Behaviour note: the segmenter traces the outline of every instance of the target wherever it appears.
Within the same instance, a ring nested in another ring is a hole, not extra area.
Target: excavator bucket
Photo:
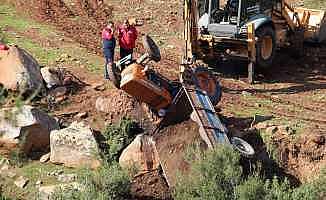
[[[301,7],[296,7],[298,8],[294,8],[295,13],[297,13],[300,20],[301,26],[303,26],[305,30],[304,35],[306,41],[313,42],[322,43],[326,44],[326,11],[319,10],[313,9],[309,9]]]

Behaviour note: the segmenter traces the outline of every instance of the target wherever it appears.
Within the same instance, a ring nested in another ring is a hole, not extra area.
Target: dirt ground
[[[294,139],[288,136],[276,135],[272,139],[279,151],[280,166],[288,173],[296,177],[301,182],[309,181],[309,177],[313,177],[325,163],[326,146],[325,142],[326,130],[326,48],[311,47],[306,50],[305,56],[299,59],[295,59],[288,55],[290,50],[282,50],[278,52],[277,60],[272,69],[258,70],[256,85],[250,85],[242,81],[246,75],[246,70],[241,64],[229,63],[215,63],[211,66],[219,66],[215,71],[220,77],[221,84],[223,88],[223,97],[217,108],[230,131],[251,139],[251,126],[256,116],[271,117],[275,125],[288,125],[295,128],[298,136]],[[101,44],[100,33],[106,21],[112,19],[119,24],[126,16],[135,17],[144,20],[144,25],[138,28],[141,35],[149,32],[161,48],[163,60],[158,64],[154,64],[153,68],[168,77],[173,79],[177,78],[178,63],[183,49],[182,36],[182,2],[170,0],[155,2],[149,0],[105,1],[103,5],[100,1],[74,0],[33,0],[28,2],[21,0],[10,1],[15,4],[18,9],[28,11],[32,17],[44,23],[50,23],[62,31],[67,38],[80,44],[94,54],[101,55]],[[145,115],[138,104],[128,96],[115,89],[109,84],[102,85],[102,75],[89,73],[87,69],[69,68],[73,73],[88,85],[68,97],[69,105],[54,108],[55,115],[69,121],[76,120],[75,112],[87,112],[88,116],[85,120],[95,129],[100,130],[110,123],[116,121],[131,110],[135,110],[135,114],[138,119]],[[176,127],[172,127],[155,136],[159,151],[166,156],[162,158],[162,163],[169,162],[169,166],[181,166],[181,168],[187,168],[180,154],[184,149],[187,142],[198,139],[195,133],[196,127],[190,121]],[[149,199],[154,196],[159,199],[167,199],[168,188],[157,171],[144,176],[136,178],[133,183],[133,190],[137,196]],[[114,100],[108,107],[109,111],[105,113],[96,111],[95,102],[99,96]],[[142,50],[141,40],[138,40],[136,55],[140,54]],[[250,141],[256,149],[264,149],[266,144],[262,143],[257,145]],[[37,38],[36,34],[32,32],[22,33],[31,38]],[[48,45],[60,46],[60,41],[56,39]],[[104,87],[104,89],[99,89],[95,86]]]

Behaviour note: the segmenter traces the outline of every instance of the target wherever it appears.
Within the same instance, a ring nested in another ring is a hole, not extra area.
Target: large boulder
[[[40,67],[37,61],[26,51],[20,48],[15,46],[11,46],[8,50],[0,50],[0,81],[6,88],[14,90],[20,90],[21,92],[30,91],[36,91],[43,90],[44,86],[43,84],[43,80],[42,76],[40,72]]]
[[[18,147],[28,155],[32,152],[37,151],[45,151],[49,148],[50,140],[50,132],[53,130],[59,129],[59,126],[56,120],[40,110],[31,106],[25,105],[21,107],[4,108],[0,110],[0,152],[9,152],[16,147]],[[7,147],[9,149],[3,149]]]
[[[134,168],[136,169],[138,173],[142,173],[158,169],[160,162],[158,154],[155,143],[152,137],[150,136],[141,134],[137,136],[131,144],[125,149],[123,151],[119,159],[119,164],[124,168]]]
[[[50,137],[50,146],[51,150],[50,161],[59,164],[63,164],[68,167],[85,167],[96,168],[101,165],[98,146],[90,128],[82,123],[73,122],[69,127],[64,129],[52,131]]]

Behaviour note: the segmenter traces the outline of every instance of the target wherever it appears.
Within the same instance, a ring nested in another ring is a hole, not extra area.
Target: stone
[[[66,183],[69,182],[75,181],[76,177],[76,175],[74,174],[62,174],[58,176],[57,179],[58,181]]]
[[[44,183],[40,180],[39,180],[34,184],[36,185],[40,185]]]
[[[54,171],[53,171],[49,173],[48,172],[48,176],[58,176],[64,173],[64,171],[62,170],[56,170]]]
[[[22,176],[20,176],[20,177],[16,179],[14,183],[17,187],[22,188],[24,188],[28,183],[29,181],[30,180]]]
[[[103,83],[95,83],[97,84],[93,84],[92,87],[94,90],[99,91],[104,91],[105,89],[105,84]]]
[[[40,186],[39,188],[39,192],[38,199],[42,200],[46,200],[53,199],[53,196],[55,192],[59,190],[63,191],[68,190],[82,191],[83,190],[83,186],[80,184],[76,182],[71,182],[73,183],[68,183],[55,185],[45,186]]]
[[[40,70],[40,67],[37,61],[26,51],[16,46],[11,46],[8,51],[0,51],[0,82],[7,88],[13,90],[18,90],[23,93],[27,91],[32,92],[39,92],[44,89],[43,80]]]
[[[9,170],[10,167],[9,164],[3,164],[1,168],[0,167],[0,171],[4,171]]]
[[[138,172],[138,173],[142,173],[154,170],[159,168],[160,163],[159,158],[155,143],[152,137],[150,136],[141,134],[141,135],[136,136],[136,137],[132,143],[125,149],[123,151],[119,159],[119,163],[121,167],[126,168],[133,168],[135,167]]]
[[[50,160],[50,153],[48,153],[46,154],[42,156],[41,155],[40,162],[43,163],[44,163]]]
[[[60,96],[55,98],[55,103],[58,104],[59,104],[68,99],[68,97],[66,96]]]
[[[257,129],[267,129],[269,126],[270,128],[270,126],[269,122],[260,122],[256,124],[255,127]]]
[[[246,91],[242,91],[242,95],[245,96],[250,96],[252,94]]]
[[[58,70],[57,70],[53,68],[48,67],[44,67],[42,68],[41,69],[41,73],[43,78],[46,83],[46,87],[49,89],[51,89],[53,87],[62,85],[59,75]]]
[[[272,127],[268,127],[266,130],[266,133],[270,135],[272,135],[276,133],[278,131],[278,127],[276,126],[270,126]]]
[[[67,95],[67,91],[68,91],[66,87],[62,86],[60,87],[58,87],[54,89],[49,92],[49,95],[55,97],[61,97],[65,95],[66,93]]]
[[[48,115],[42,111],[29,105],[25,105],[21,107],[6,108],[0,109],[0,152],[9,152],[13,150],[17,150],[22,151],[27,155],[33,152],[40,152],[48,150],[50,142],[50,132],[53,130],[59,129],[59,125],[56,120]]]
[[[295,134],[295,131],[293,129],[286,125],[281,125],[283,126],[278,126],[277,128],[279,133],[280,132],[282,134],[287,135],[291,135]]]
[[[17,174],[15,172],[11,171],[7,171],[5,174],[6,176],[10,178],[14,178]]]
[[[51,152],[50,161],[53,163],[63,164],[64,166],[71,167],[85,167],[96,168],[101,165],[99,151],[96,141],[90,128],[82,123],[73,122],[68,128],[57,130],[52,131],[50,135],[50,144]]]
[[[82,119],[87,118],[88,114],[87,112],[81,112],[77,114],[76,117]]]

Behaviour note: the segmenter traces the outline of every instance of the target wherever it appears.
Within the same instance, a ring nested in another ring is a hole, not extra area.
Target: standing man
[[[137,31],[135,27],[130,25],[129,20],[125,20],[122,26],[119,27],[118,32],[119,41],[120,49],[120,59],[121,59],[131,54],[132,57],[133,51],[134,47],[135,48],[137,36]]]
[[[114,62],[114,52],[116,44],[116,41],[114,35],[114,23],[111,21],[109,21],[107,26],[103,29],[102,33],[103,47],[103,51],[105,58],[106,62],[105,63],[104,77],[105,79],[109,79],[108,71],[108,67]]]

